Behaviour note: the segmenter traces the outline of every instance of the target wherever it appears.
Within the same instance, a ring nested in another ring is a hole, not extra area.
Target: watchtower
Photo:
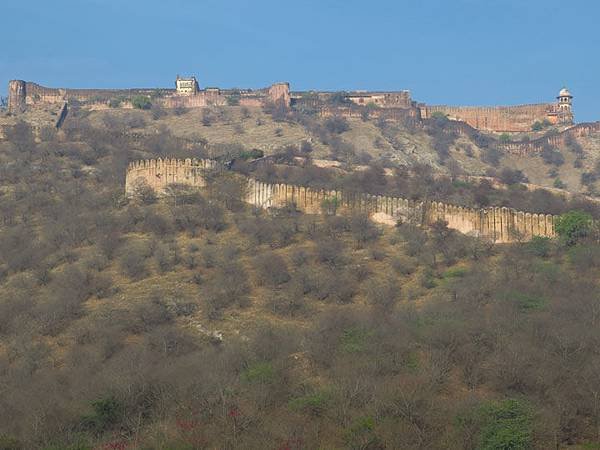
[[[572,101],[573,97],[569,90],[564,86],[560,91],[557,97],[558,103],[558,123],[573,123]]]

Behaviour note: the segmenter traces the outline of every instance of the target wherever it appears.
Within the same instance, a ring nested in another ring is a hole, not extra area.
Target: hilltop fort
[[[463,122],[478,130],[493,132],[527,132],[537,123],[565,126],[573,124],[572,94],[564,87],[553,102],[527,105],[485,107],[466,106],[429,105],[414,101],[408,90],[375,92],[359,91],[343,92],[291,91],[289,83],[281,82],[262,89],[221,89],[213,86],[201,89],[196,77],[176,77],[175,88],[102,89],[78,89],[48,88],[32,82],[13,80],[9,82],[9,112],[16,114],[32,106],[77,103],[92,109],[132,108],[136,98],[147,98],[166,108],[202,108],[212,106],[233,106],[262,107],[269,105],[315,111],[322,115],[360,116],[366,112],[374,117],[402,118],[420,121],[441,114],[452,120]]]

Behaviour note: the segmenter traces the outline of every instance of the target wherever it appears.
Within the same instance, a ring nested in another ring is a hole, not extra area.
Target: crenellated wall
[[[20,84],[24,85],[25,99],[26,105],[45,104],[62,103],[66,101],[76,101],[84,103],[96,103],[107,102],[112,99],[119,97],[125,97],[129,98],[138,95],[155,96],[174,94],[175,89],[156,89],[150,88],[128,89],[76,89],[50,88],[31,82],[27,82],[19,80],[12,80],[11,84]]]
[[[600,132],[600,122],[595,122],[591,123],[581,123],[571,127],[559,133],[534,139],[527,142],[518,142],[498,143],[500,149],[508,153],[512,153],[522,156],[529,155],[541,152],[547,146],[555,147],[559,148],[564,146],[568,137],[578,138],[587,136],[595,132]]]
[[[157,159],[136,161],[129,164],[126,174],[125,190],[127,195],[133,194],[137,186],[141,183],[150,187],[159,193],[171,184],[185,184],[193,186],[205,186],[204,173],[207,169],[215,168],[219,165],[215,161],[207,159],[172,159],[168,158],[164,159]]]
[[[520,156],[533,155],[542,151],[546,146],[561,147],[565,145],[568,137],[579,138],[587,136],[593,133],[600,132],[600,121],[596,122],[580,123],[569,127],[559,132],[528,140],[505,142],[494,142],[498,149],[508,153],[516,154]],[[460,121],[452,122],[455,131],[472,139],[476,139],[479,131],[467,123]]]
[[[183,82],[194,83],[195,88],[163,89],[61,89],[49,88],[30,82],[15,80],[9,81],[9,109],[16,114],[29,105],[78,101],[96,109],[108,107],[110,100],[121,98],[121,107],[131,107],[131,97],[139,95],[150,96],[153,103],[169,108],[200,108],[210,106],[240,105],[254,107],[260,107],[273,103],[282,103],[288,108],[294,106],[300,110],[321,112],[322,115],[337,114],[349,117],[367,115],[391,120],[420,119],[432,118],[436,113],[441,113],[453,120],[465,123],[479,130],[499,132],[528,132],[535,122],[547,122],[551,124],[569,125],[573,123],[572,96],[566,89],[560,91],[558,103],[546,103],[525,105],[489,107],[429,105],[413,101],[409,90],[402,91],[298,92],[292,93],[288,82],[276,83],[267,88],[255,90],[249,89],[236,89],[222,90],[218,88],[199,89],[194,77],[187,79],[176,78],[176,86]],[[386,113],[377,110],[394,110]]]
[[[553,124],[557,124],[559,120],[557,113],[557,105],[552,103],[509,106],[483,107],[457,106],[435,105],[419,105],[421,112],[422,118],[430,118],[436,113],[441,113],[454,120],[463,121],[475,128],[481,130],[503,132],[525,132],[530,131],[532,126],[536,121],[541,122],[546,120]]]
[[[314,189],[296,185],[264,183],[249,177],[246,198],[246,202],[260,208],[282,207],[293,203],[298,210],[311,214],[317,214],[327,212],[346,213],[354,211],[362,211],[372,215],[377,214],[389,218],[391,223],[398,221],[414,223],[420,225],[430,225],[439,220],[447,221],[449,227],[465,234],[490,239],[496,242],[503,243],[530,239],[534,236],[553,237],[556,217],[551,215],[521,212],[508,208],[492,208],[476,209],[437,202],[421,202],[395,197]],[[153,188],[159,193],[172,183],[179,183],[202,187],[206,184],[202,174],[205,170],[220,167],[215,161],[206,159],[201,160],[191,159],[159,159],[131,163],[127,170],[125,187],[127,195],[131,195],[138,183],[143,183]]]
[[[270,184],[249,178],[246,202],[261,208],[278,207],[293,204],[301,211],[311,214],[317,214],[325,212],[336,212],[345,213],[353,211],[362,211],[370,214],[381,213],[388,215],[392,218],[406,222],[421,223],[423,215],[423,203],[399,198],[359,193],[346,193],[342,191],[315,189],[302,186],[283,184]]]
[[[367,109],[363,107],[352,105],[353,106],[321,107],[318,112],[321,117],[327,117],[336,116],[348,118],[362,118],[366,117],[370,119],[383,119],[387,121],[401,121],[405,123],[408,119],[416,124],[419,123],[421,118],[419,109],[415,107],[408,108],[392,107]]]
[[[431,224],[438,220],[442,220],[448,222],[448,227],[473,236],[491,238],[496,242],[505,243],[520,240],[529,240],[534,236],[555,237],[554,226],[556,216],[524,212],[504,207],[495,207],[479,209],[446,204],[439,202],[429,202],[426,208],[425,224]]]
[[[182,107],[187,108],[198,108],[210,106],[222,106],[232,104],[238,104],[243,106],[260,107],[270,102],[283,102],[288,108],[291,101],[289,83],[277,83],[267,88],[255,90],[246,89],[242,90],[233,89],[223,90],[216,88],[209,88],[185,95],[177,93],[175,89],[150,88],[130,89],[76,89],[48,88],[35,83],[12,79],[9,83],[9,110],[14,113],[22,112],[27,106],[43,104],[61,104],[65,102],[79,102],[87,105],[107,107],[110,101],[116,99],[125,99],[121,106],[126,107],[131,107],[130,99],[136,96],[147,96],[151,98],[152,102],[168,108]]]

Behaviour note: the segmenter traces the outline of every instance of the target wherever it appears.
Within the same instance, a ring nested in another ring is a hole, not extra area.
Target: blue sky
[[[5,3],[0,9],[3,19],[0,28],[0,93],[6,93],[8,79],[20,78],[55,87],[134,87],[171,86],[176,74],[195,74],[202,86],[239,87],[263,87],[275,81],[289,81],[294,89],[348,90],[353,89],[411,90],[414,99],[430,103],[487,105],[550,102],[564,84],[574,93],[577,121],[600,120],[600,28],[600,2],[596,0],[394,0],[304,0],[300,1],[270,0],[33,0]]]

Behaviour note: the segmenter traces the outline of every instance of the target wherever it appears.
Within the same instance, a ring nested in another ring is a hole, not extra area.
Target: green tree
[[[335,196],[330,198],[325,198],[321,203],[321,210],[324,214],[331,215],[336,215],[338,207],[339,207],[340,203],[339,199]]]
[[[573,245],[580,239],[588,235],[592,225],[592,218],[590,214],[583,211],[574,210],[563,214],[558,218],[555,224],[555,232],[569,245]]]
[[[511,140],[510,135],[507,133],[502,133],[499,137],[499,141],[502,143],[509,143]]]
[[[124,406],[113,396],[92,402],[93,414],[83,417],[83,423],[86,428],[98,433],[101,433],[113,427],[119,423],[123,417],[124,413]]]
[[[537,121],[533,123],[532,128],[531,126],[532,131],[539,131],[543,130],[544,127],[542,123],[538,121]]]
[[[477,448],[480,450],[524,450],[533,448],[533,438],[532,413],[529,407],[522,402],[512,399],[499,402],[494,402],[484,406],[479,413],[483,420],[479,436],[479,444]]]
[[[447,115],[440,111],[436,111],[431,114],[431,118],[434,119],[440,120],[445,122],[449,120],[447,116]]]
[[[10,436],[4,435],[0,435],[0,450],[21,450],[25,448],[17,439]]]
[[[133,107],[137,109],[148,110],[152,107],[152,104],[149,97],[141,95],[139,95],[132,98],[132,103]]]

